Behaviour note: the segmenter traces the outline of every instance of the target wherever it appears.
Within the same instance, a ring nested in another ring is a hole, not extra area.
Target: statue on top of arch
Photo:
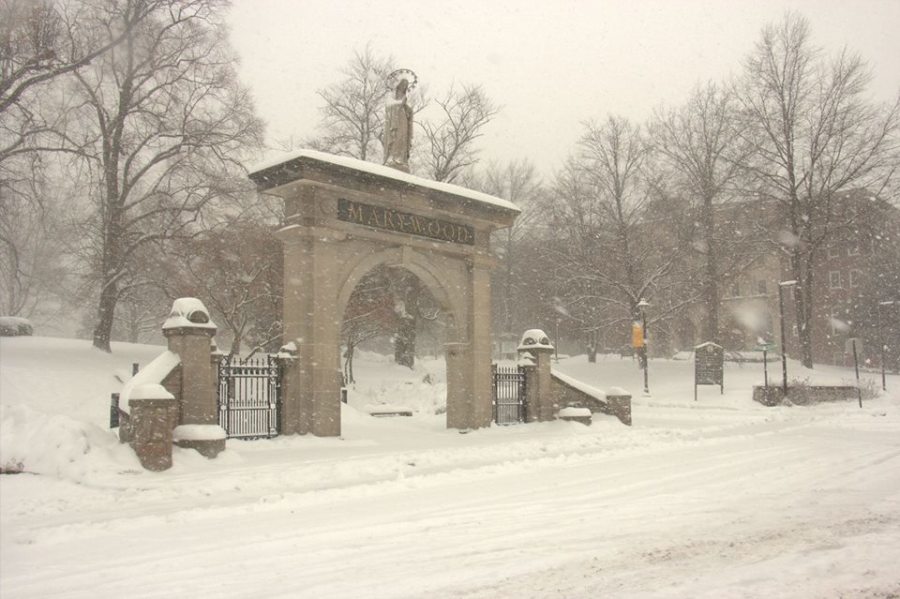
[[[389,88],[393,93],[386,103],[384,127],[384,164],[404,172],[409,172],[409,160],[411,147],[413,127],[413,111],[407,101],[408,94],[415,86],[417,82],[417,77],[413,71],[406,69],[400,69],[393,72],[388,76],[387,83]]]

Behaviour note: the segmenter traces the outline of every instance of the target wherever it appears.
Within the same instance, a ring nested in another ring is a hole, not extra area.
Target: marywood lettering
[[[456,243],[474,245],[474,229],[469,226],[397,211],[391,209],[339,199],[338,204],[338,220],[374,227],[381,229],[411,234]]]

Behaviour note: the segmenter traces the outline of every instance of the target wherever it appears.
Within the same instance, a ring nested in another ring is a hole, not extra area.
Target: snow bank
[[[0,417],[0,465],[5,470],[9,470],[48,475],[70,480],[81,481],[92,475],[107,476],[120,470],[140,468],[135,454],[126,446],[119,443],[115,435],[96,426],[75,420],[62,415],[43,413],[25,406],[3,408]]]
[[[222,427],[218,425],[200,424],[186,425],[178,425],[173,432],[173,437],[175,441],[204,441],[221,440],[226,438],[226,433]]]
[[[587,417],[591,417],[592,413],[590,409],[586,408],[574,407],[567,407],[559,410],[558,415],[560,417],[576,418]]]

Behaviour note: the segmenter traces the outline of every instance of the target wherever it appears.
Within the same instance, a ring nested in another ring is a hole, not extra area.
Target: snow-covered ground
[[[592,426],[559,422],[499,427],[462,434],[444,429],[444,371],[440,361],[426,361],[411,372],[370,353],[357,358],[357,384],[342,415],[342,439],[288,437],[259,441],[231,441],[219,459],[208,461],[191,451],[175,450],[175,467],[164,473],[143,472],[131,452],[106,429],[109,393],[118,390],[134,362],[147,363],[161,348],[115,343],[112,356],[89,349],[87,342],[36,338],[0,338],[0,465],[21,464],[28,474],[0,476],[0,595],[4,597],[466,597],[898,597],[900,587],[900,376],[888,377],[888,390],[858,407],[855,401],[804,407],[766,408],[750,401],[750,386],[762,379],[762,364],[727,365],[725,395],[715,387],[700,387],[699,402],[693,402],[692,362],[655,360],[649,366],[651,397],[641,397],[642,376],[631,361],[612,357],[590,365],[582,355],[561,361],[558,370],[597,388],[622,387],[635,391],[633,428],[601,416]],[[852,372],[836,368],[804,372],[791,362],[791,374],[812,381],[852,381]],[[410,407],[412,418],[373,418],[366,411],[381,404]],[[869,389],[880,388],[880,378],[868,373]],[[779,380],[779,364],[770,364],[770,376]]]

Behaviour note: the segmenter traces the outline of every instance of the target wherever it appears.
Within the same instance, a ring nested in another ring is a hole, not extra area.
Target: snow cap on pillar
[[[518,351],[542,350],[552,350],[554,349],[546,333],[539,329],[531,329],[524,332],[517,348]]]
[[[217,327],[211,319],[208,311],[202,301],[196,298],[184,297],[186,298],[179,298],[174,301],[169,315],[162,327],[163,331],[174,329],[183,329],[187,328],[198,329],[206,329],[210,330],[214,333]]]

